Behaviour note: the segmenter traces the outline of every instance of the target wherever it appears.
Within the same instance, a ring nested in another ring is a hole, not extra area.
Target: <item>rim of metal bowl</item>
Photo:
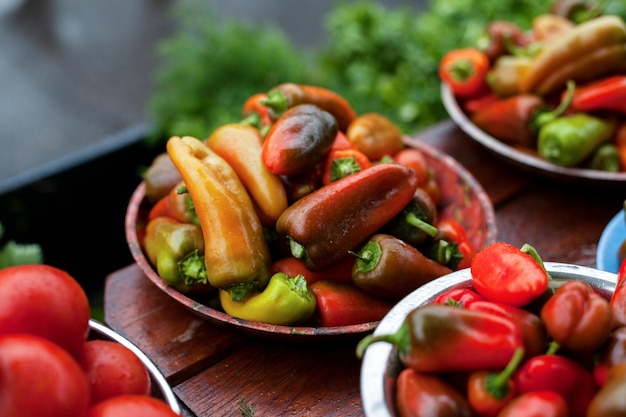
[[[90,330],[96,332],[96,337],[105,338],[116,342],[124,346],[133,352],[141,361],[147,369],[150,375],[152,384],[153,395],[155,394],[165,401],[174,412],[182,415],[182,410],[174,393],[167,381],[165,377],[157,367],[142,350],[130,341],[118,333],[96,320],[90,318],[89,323]]]
[[[397,417],[389,408],[389,401],[392,397],[394,388],[392,383],[395,379],[397,368],[393,362],[395,351],[390,343],[380,343],[371,344],[365,352],[361,365],[360,388],[365,415],[369,417]],[[451,273],[426,284],[404,298],[385,316],[373,334],[378,335],[394,333],[401,325],[408,313],[418,306],[432,301],[440,294],[446,290],[457,288],[468,288],[471,283],[471,276],[469,268]],[[614,291],[617,278],[616,274],[592,268],[570,264],[553,262],[545,262],[546,269],[556,281],[560,280],[583,279],[590,283],[598,292],[608,297]]]

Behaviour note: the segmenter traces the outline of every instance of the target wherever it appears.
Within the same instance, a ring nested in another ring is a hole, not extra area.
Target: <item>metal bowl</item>
[[[195,299],[174,289],[161,279],[143,252],[142,238],[146,224],[146,218],[150,208],[150,203],[145,197],[145,183],[141,182],[133,194],[127,210],[125,222],[127,242],[133,257],[146,276],[159,288],[174,300],[202,318],[214,323],[231,327],[251,335],[284,340],[320,340],[348,338],[371,332],[377,327],[378,321],[345,326],[327,327],[273,325],[235,318],[218,309],[209,306],[200,299]],[[468,234],[474,248],[478,250],[495,241],[496,235],[495,213],[491,202],[481,185],[477,181],[466,169],[450,156],[434,148],[407,138],[405,144],[422,150],[428,163],[433,169],[442,194],[442,206],[439,211],[440,218],[453,217],[461,222],[472,233]]]
[[[101,323],[93,319],[89,319],[89,331],[88,340],[104,340],[117,342],[132,351],[142,362],[148,371],[150,377],[152,390],[151,395],[156,398],[160,399],[168,404],[171,409],[182,416],[182,411],[175,395],[164,376],[155,365],[140,349],[127,339]]]
[[[397,417],[394,402],[396,377],[403,368],[396,349],[389,343],[379,342],[369,346],[365,352],[361,366],[360,389],[365,415],[369,417]],[[437,279],[421,287],[401,300],[383,319],[375,331],[373,335],[381,335],[394,333],[398,330],[408,314],[417,307],[433,301],[438,296],[451,289],[471,287],[471,277],[469,269],[464,269]],[[576,279],[586,281],[600,294],[609,299],[615,288],[617,278],[615,274],[587,267],[561,263],[545,262],[546,268],[553,278],[549,284],[555,288],[567,281]]]

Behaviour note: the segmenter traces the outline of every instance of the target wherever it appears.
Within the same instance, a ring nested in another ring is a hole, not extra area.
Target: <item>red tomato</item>
[[[122,395],[106,400],[90,408],[87,417],[137,417],[141,416],[152,417],[180,417],[180,415],[174,412],[165,402],[153,397],[133,395]]]
[[[0,269],[0,335],[15,333],[25,333],[37,335],[52,341],[65,349],[76,358],[80,355],[88,334],[90,313],[88,298],[78,282],[66,272],[48,265],[22,265]]]
[[[548,274],[539,263],[528,254],[510,244],[503,242],[495,242],[475,254],[470,265],[473,286],[476,291],[488,300],[495,301],[519,307],[527,304],[548,289]]]
[[[131,350],[116,342],[103,340],[93,340],[86,342],[80,362],[90,382],[91,394],[91,405],[113,397],[126,394],[149,395],[151,387],[149,373],[141,361]]]
[[[50,341],[34,335],[0,335],[0,417],[53,417],[84,416],[88,409],[89,401],[89,384],[85,375],[78,362],[63,349]]]

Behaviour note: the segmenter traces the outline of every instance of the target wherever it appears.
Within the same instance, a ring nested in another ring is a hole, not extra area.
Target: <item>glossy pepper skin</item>
[[[519,329],[511,320],[488,313],[438,304],[428,304],[418,307],[410,312],[397,332],[389,335],[369,335],[360,341],[357,347],[357,356],[361,356],[369,344],[382,341],[391,343],[398,349],[401,362],[407,367],[422,372],[470,371],[504,367],[518,348],[523,347],[522,337]]]
[[[571,417],[583,417],[589,404],[597,392],[599,388],[592,374],[580,364],[572,359],[556,354],[546,354],[529,358],[518,370],[513,377],[520,394],[542,391],[551,391],[562,396],[568,405],[569,412]]]
[[[347,130],[346,135],[350,141],[357,149],[365,154],[371,161],[377,161],[386,156],[392,156],[404,148],[403,136],[402,132],[397,125],[383,115],[376,113],[365,113],[358,116],[352,121]]]
[[[623,362],[614,366],[611,370],[605,385],[599,391],[590,404],[587,411],[586,417],[620,417],[626,415],[626,363]]]
[[[246,189],[259,211],[259,216],[267,224],[273,225],[280,215],[286,208],[288,204],[285,188],[279,176],[269,171],[262,160],[261,154],[263,147],[263,138],[257,128],[243,124],[233,123],[220,126],[209,136],[206,142],[208,147],[220,156],[231,166]]]
[[[168,217],[157,217],[147,222],[146,233],[143,244],[147,257],[155,267],[159,276],[169,285],[186,294],[208,293],[213,288],[209,285],[203,255],[204,249],[204,239],[200,227],[193,224],[183,223]]]
[[[308,285],[312,285],[315,282],[323,280],[336,281],[346,283],[352,283],[352,267],[354,260],[352,256],[348,255],[329,268],[322,271],[312,271],[306,267],[305,263],[300,259],[290,256],[277,260],[272,264],[272,273],[283,272],[290,276],[303,275],[306,280]]]
[[[566,417],[570,416],[567,404],[563,398],[557,393],[549,391],[537,391],[523,394],[515,398],[505,406],[497,416],[500,417]]]
[[[411,199],[417,187],[417,180],[412,170],[397,164],[379,164],[324,186],[303,197],[288,207],[278,219],[276,229],[279,234],[289,238],[296,249],[294,256],[304,260],[310,270],[322,270],[332,265],[359,245],[402,210]]]
[[[357,149],[331,149],[324,162],[324,171],[322,175],[322,185],[326,185],[339,179],[368,168],[372,165],[368,157]]]
[[[180,182],[166,195],[161,198],[151,209],[148,215],[148,219],[149,221],[157,217],[165,216],[170,217],[184,223],[200,224],[197,214],[193,205],[193,201],[188,193],[184,182]]]
[[[316,300],[302,275],[291,277],[283,273],[276,273],[271,277],[267,286],[262,292],[248,293],[244,299],[236,302],[228,291],[220,290],[220,302],[222,307],[227,314],[241,319],[278,325],[288,325],[301,324],[310,318],[316,310]]]
[[[577,87],[571,103],[571,108],[578,111],[587,112],[602,110],[616,111],[626,115],[626,75],[615,75]]]
[[[205,244],[204,254],[209,282],[213,287],[222,289],[237,285],[253,283],[263,289],[269,280],[271,261],[269,248],[264,236],[263,228],[251,200],[236,174],[230,165],[198,139],[191,137],[179,137],[174,136],[167,141],[167,151],[182,176],[193,201],[201,226]]]
[[[337,134],[337,122],[331,114],[314,105],[308,104],[301,104],[289,109],[273,124],[264,141],[261,154],[263,162],[269,171],[278,175],[289,175],[301,173],[312,168],[326,157],[331,148]]]
[[[575,352],[586,353],[595,352],[607,339],[611,330],[612,322],[612,313],[608,302],[587,283],[580,280],[571,280],[559,287],[555,293],[544,305],[541,311],[541,317],[549,334],[556,343]]]
[[[470,267],[475,251],[467,233],[463,225],[453,218],[445,218],[435,224],[437,233],[434,238],[425,251],[430,258],[454,270],[464,269]]]
[[[406,367],[401,371],[396,380],[396,386],[395,403],[400,417],[416,417],[429,416],[452,417],[472,417],[472,412],[466,399],[452,386],[437,376],[420,373]]]
[[[356,253],[356,259],[352,268],[352,279],[355,285],[369,294],[377,297],[399,299],[407,295],[419,287],[439,277],[452,272],[452,270],[428,258],[415,248],[404,241],[388,234],[378,233],[369,239],[367,243]]]
[[[428,193],[422,188],[417,188],[412,199],[403,210],[384,226],[384,232],[403,240],[413,246],[418,247],[428,239],[436,237],[438,230],[434,225],[437,220],[438,214],[436,205]]]
[[[577,113],[572,115],[561,117],[548,123],[540,129],[537,143],[538,151],[541,157],[554,164],[567,167],[579,164],[592,154],[599,145],[610,140],[616,127],[614,120],[605,119],[585,113]]]

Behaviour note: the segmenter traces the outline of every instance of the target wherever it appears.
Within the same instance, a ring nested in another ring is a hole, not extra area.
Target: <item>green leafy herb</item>
[[[19,244],[12,240],[8,240],[0,249],[0,269],[11,266],[27,264],[39,264],[43,262],[43,255],[41,247],[37,244]],[[5,231],[3,225],[0,223],[0,238],[2,238]]]

